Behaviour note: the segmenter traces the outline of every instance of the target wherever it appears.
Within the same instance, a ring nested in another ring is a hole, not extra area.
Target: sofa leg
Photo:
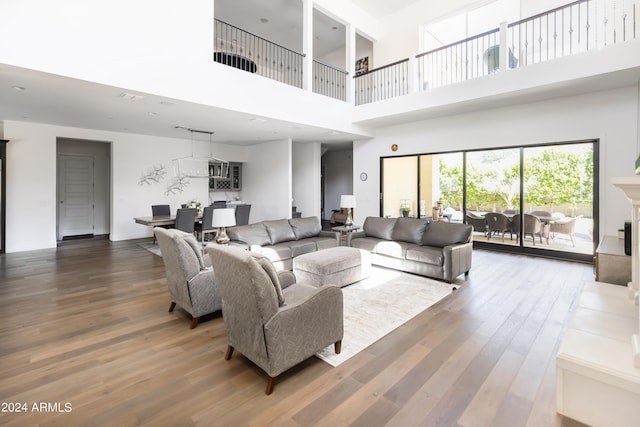
[[[334,343],[334,349],[336,354],[340,354],[341,352],[341,348],[342,340],[340,340]]]
[[[175,308],[176,304],[175,302],[171,302],[171,304],[169,310],[167,311],[172,312],[173,312],[174,308]]]
[[[197,325],[199,320],[199,317],[193,317],[191,322],[190,329],[194,329]]]
[[[266,387],[265,393],[266,395],[270,395],[273,391],[275,385],[276,379],[276,377],[270,377]]]
[[[230,345],[228,345],[225,355],[225,360],[230,360],[234,351],[234,347]]]

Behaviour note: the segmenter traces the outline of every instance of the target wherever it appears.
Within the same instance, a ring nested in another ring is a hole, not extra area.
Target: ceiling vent
[[[125,100],[134,101],[138,101],[144,99],[144,96],[133,94],[123,92],[119,94],[119,97]]]

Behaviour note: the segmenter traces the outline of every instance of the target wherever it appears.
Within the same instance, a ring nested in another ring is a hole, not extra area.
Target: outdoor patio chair
[[[577,246],[576,245],[575,240],[575,226],[577,218],[573,217],[569,218],[564,218],[555,221],[550,224],[550,230],[552,238],[555,238],[556,233],[562,234],[566,234],[570,237],[573,247]]]
[[[512,227],[511,222],[508,217],[501,213],[494,213],[493,212],[485,214],[485,218],[487,225],[487,237],[489,240],[494,233],[501,233],[502,237],[502,241],[504,242],[504,237],[506,232],[509,232],[512,239]]]
[[[467,211],[467,223],[473,226],[474,231],[478,232],[482,232],[485,237],[487,233],[487,225],[485,217],[476,214],[470,211]]]
[[[535,247],[535,237],[538,236],[540,240],[540,243],[542,243],[543,231],[543,225],[539,218],[533,215],[529,214],[524,214],[523,235],[526,239],[527,234],[531,236],[533,240],[533,244]],[[513,225],[512,223],[513,230],[516,234],[519,242],[520,234],[520,223],[522,216],[521,214],[516,214],[513,218]]]

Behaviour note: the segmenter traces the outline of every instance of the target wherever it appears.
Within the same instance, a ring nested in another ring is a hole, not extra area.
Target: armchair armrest
[[[351,241],[356,238],[365,238],[366,234],[364,230],[360,230],[358,231],[346,233],[346,246],[351,246]]]
[[[324,286],[313,290],[307,298],[282,307],[264,326],[264,332],[270,368],[268,374],[273,377],[278,375],[289,367],[311,356],[322,349],[342,339],[343,335],[343,301],[342,290],[336,286]],[[281,344],[285,341],[291,343],[296,343],[296,346]]]
[[[212,270],[203,270],[191,279],[188,283],[188,288],[189,296],[193,312],[191,313],[193,317],[198,317],[202,315],[207,314],[220,309],[221,305],[221,296],[215,284],[215,272]]]

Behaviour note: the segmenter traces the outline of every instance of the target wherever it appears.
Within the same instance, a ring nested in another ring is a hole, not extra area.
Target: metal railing
[[[360,105],[404,95],[409,93],[409,58],[368,71],[354,76],[355,88],[355,104]]]
[[[490,74],[499,69],[499,28],[418,55],[417,54],[419,91],[425,90],[452,84]]]
[[[346,85],[348,72],[316,60],[313,60],[313,92],[340,100],[346,101]]]
[[[508,25],[509,47],[520,59],[520,66],[524,66],[603,47],[612,44],[636,38],[636,32],[637,12],[636,1],[596,0],[581,0],[545,12]]]
[[[300,88],[303,86],[303,61],[304,55],[269,41],[261,37],[219,20],[214,19],[214,60],[241,69]]]

